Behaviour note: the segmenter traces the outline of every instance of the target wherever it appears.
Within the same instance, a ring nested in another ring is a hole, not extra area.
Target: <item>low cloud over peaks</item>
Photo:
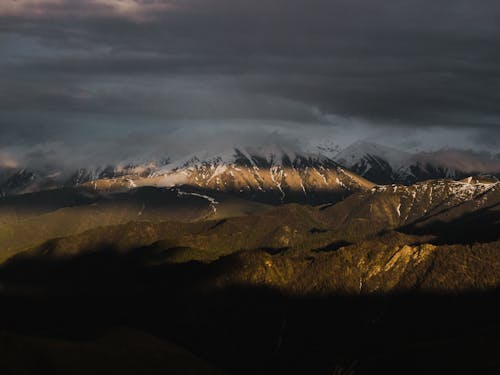
[[[329,138],[347,140],[377,136],[379,142],[396,146],[411,144],[422,149],[435,149],[446,146],[495,151],[498,147],[500,114],[500,53],[498,49],[500,30],[500,3],[492,0],[477,2],[462,0],[409,1],[389,0],[381,3],[365,0],[276,0],[264,2],[245,0],[87,0],[83,1],[55,0],[7,0],[0,3],[0,111],[1,145],[57,143],[62,144],[87,143],[103,148],[122,134],[150,134],[152,128],[163,137],[175,137],[179,128],[192,133],[202,130],[205,137],[224,138],[229,125],[236,133],[244,134],[250,129],[261,129],[263,137],[277,127],[300,138],[320,138],[327,134]]]

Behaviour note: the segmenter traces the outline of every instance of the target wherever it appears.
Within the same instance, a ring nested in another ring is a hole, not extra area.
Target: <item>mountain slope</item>
[[[468,179],[463,181],[445,180],[432,180],[419,183],[410,186],[400,185],[378,186],[369,191],[356,194],[333,206],[325,207],[323,213],[331,218],[333,226],[346,235],[357,236],[361,233],[371,233],[404,227],[414,223],[432,219],[436,220],[446,215],[450,216],[455,212],[455,217],[477,213],[500,204],[500,182]],[[481,241],[479,234],[475,239]],[[472,230],[471,235],[474,239],[474,234]]]
[[[264,204],[247,201],[220,193],[209,196],[202,191],[192,189],[141,187],[124,192],[106,193],[72,188],[44,191],[36,193],[0,198],[0,262],[9,256],[25,248],[56,237],[63,237],[83,232],[92,228],[126,223],[131,221],[158,222],[173,220],[180,222],[190,222],[211,219],[222,219],[235,216],[248,215],[265,212],[271,208]]]
[[[369,189],[374,186],[371,182],[344,169],[330,159],[317,155],[291,153],[281,150],[235,149],[222,156],[202,157],[196,156],[167,165],[146,177],[129,175],[118,178],[92,181],[82,186],[99,190],[116,190],[139,186],[178,186],[183,185],[207,189],[211,191],[229,193],[247,199],[273,204],[294,202],[315,204],[338,201],[355,192]]]

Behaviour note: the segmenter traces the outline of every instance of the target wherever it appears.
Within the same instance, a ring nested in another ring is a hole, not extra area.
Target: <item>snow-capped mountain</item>
[[[335,161],[358,174],[378,184],[389,184],[402,181],[396,181],[399,173],[413,156],[409,153],[403,152],[395,149],[368,142],[359,141],[346,148],[340,152],[334,157]]]
[[[0,197],[8,195],[22,194],[47,189],[49,189],[60,186],[57,173],[51,172],[43,172],[27,168],[15,169],[11,168],[9,169],[0,170]]]
[[[75,170],[63,170],[55,167],[43,169],[19,168],[8,168],[0,169],[0,196],[22,194],[63,187],[77,187],[92,181],[118,178],[131,175],[145,177],[153,173],[168,163],[168,159],[163,159],[154,162],[146,161],[139,161],[123,163],[114,166],[110,165],[93,167],[79,168]]]
[[[35,172],[28,174],[19,172],[4,180],[0,185],[4,195],[17,194],[39,190],[41,186],[70,186],[105,191],[113,191],[126,190],[144,186],[168,187],[188,186],[209,191],[232,194],[244,198],[263,202],[274,203],[296,202],[319,203],[337,201],[355,192],[371,188],[373,184],[338,165],[335,161],[321,154],[298,152],[277,146],[267,147],[241,147],[215,152],[199,152],[180,159],[169,160],[132,162],[113,167],[83,168],[69,174],[60,174],[57,180],[54,176],[58,173],[51,172],[50,184],[46,183],[49,173]]]
[[[500,158],[489,155],[461,150],[442,150],[434,152],[408,153],[389,147],[367,142],[357,142],[339,152],[334,158],[335,161],[363,177],[378,184],[390,184],[394,183],[408,185],[431,179],[448,178],[457,180],[473,175],[486,174],[500,177]]]
[[[158,168],[153,172],[146,175],[129,174],[113,178],[94,180],[83,185],[100,190],[112,190],[133,188],[143,186],[160,186],[164,187],[189,186],[209,191],[233,194],[243,198],[272,203],[299,202],[317,203],[337,201],[355,192],[371,188],[373,184],[340,166],[332,160],[324,156],[316,154],[299,153],[279,148],[253,148],[248,147],[234,149],[216,154],[202,153],[174,161]]]
[[[70,176],[66,183],[68,186],[76,186],[97,180],[119,178],[124,176],[133,175],[143,177],[148,176],[156,172],[156,171],[169,163],[169,159],[162,159],[158,161],[138,161],[125,163],[114,166],[109,165],[104,167],[84,168],[80,168]]]
[[[368,142],[357,142],[342,150],[332,142],[325,143],[304,153],[278,146],[230,148],[216,152],[199,152],[182,158],[129,161],[112,166],[82,168],[72,171],[60,171],[55,168],[46,170],[12,169],[0,171],[0,195],[20,194],[66,186],[96,189],[106,191],[125,190],[143,186],[173,187],[185,185],[210,191],[234,194],[244,198],[267,202],[300,202],[317,203],[337,201],[357,191],[369,189],[375,183],[380,185],[399,184],[409,185],[431,179],[448,178],[458,180],[472,175],[487,174],[500,176],[500,159],[487,155],[466,151],[446,150],[430,153],[419,153],[415,154]]]

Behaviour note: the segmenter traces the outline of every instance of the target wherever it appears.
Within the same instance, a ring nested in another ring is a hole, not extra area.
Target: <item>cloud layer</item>
[[[379,142],[416,148],[439,147],[435,140],[443,138],[442,145],[492,150],[498,149],[500,130],[500,3],[495,0],[472,1],[458,0],[389,0],[382,2],[363,0],[280,0],[261,2],[246,0],[65,0],[7,0],[0,3],[0,147],[42,144],[88,144],[100,149],[113,146],[113,140],[137,134],[144,136],[157,133],[166,148],[175,147],[178,130],[198,132],[192,139],[212,137],[223,139],[226,132],[245,134],[255,125],[264,139],[276,133],[301,137],[343,139],[376,137]]]

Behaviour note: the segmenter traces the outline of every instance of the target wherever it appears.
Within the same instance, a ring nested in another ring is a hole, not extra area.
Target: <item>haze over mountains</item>
[[[422,152],[414,153],[406,152],[393,148],[367,142],[357,142],[334,155],[335,160],[346,167],[366,178],[378,184],[389,184],[393,183],[404,184],[409,184],[430,179],[443,178],[461,179],[471,175],[483,174],[500,176],[500,159],[499,155],[454,149],[444,149],[432,152]]]
[[[254,198],[262,192],[274,191],[281,201],[305,201],[319,204],[318,192],[329,186],[330,193],[334,180],[340,195],[346,196],[345,191],[353,189],[355,184],[367,184],[360,180],[356,182],[348,175],[350,171],[376,184],[409,184],[430,179],[444,178],[461,179],[473,175],[500,176],[500,159],[498,155],[450,149],[432,152],[410,153],[373,143],[359,141],[344,149],[334,145],[310,147],[305,151],[278,146],[260,147],[236,147],[221,151],[199,152],[185,157],[174,159],[167,157],[158,160],[121,162],[117,165],[105,165],[97,167],[82,166],[73,170],[65,170],[52,165],[42,169],[33,169],[29,166],[3,167],[0,171],[0,195],[18,194],[65,186],[77,186],[99,180],[96,186],[122,188],[147,185],[156,186],[170,186],[186,184],[216,190],[240,191]],[[282,185],[290,191],[288,195],[282,190]]]

